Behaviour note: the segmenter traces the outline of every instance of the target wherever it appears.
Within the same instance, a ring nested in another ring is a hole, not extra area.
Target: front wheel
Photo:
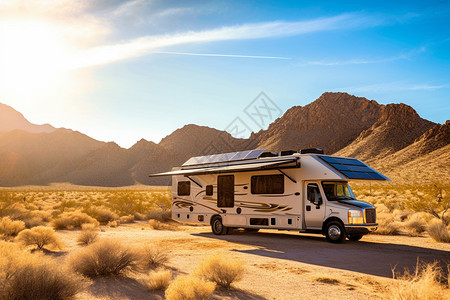
[[[358,241],[364,236],[361,234],[349,234],[347,238],[352,241]]]
[[[346,236],[345,229],[341,223],[336,221],[330,221],[326,226],[325,231],[325,235],[327,240],[333,243],[340,243],[345,240]]]
[[[223,235],[228,234],[229,230],[229,228],[223,225],[221,217],[216,217],[212,220],[211,225],[213,234],[218,235]]]

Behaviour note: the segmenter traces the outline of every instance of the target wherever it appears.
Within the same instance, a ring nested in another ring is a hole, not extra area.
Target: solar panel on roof
[[[347,178],[352,179],[378,180],[389,180],[389,179],[362,162],[357,159],[351,158],[346,158],[325,156],[319,155],[318,157],[324,161],[338,171],[345,175]]]
[[[186,161],[182,166],[190,166],[194,165],[214,163],[231,161],[251,159],[255,159],[259,157],[264,151],[264,149],[259,149],[257,150],[249,150],[237,152],[224,153],[220,154],[216,154],[203,156],[193,157]]]

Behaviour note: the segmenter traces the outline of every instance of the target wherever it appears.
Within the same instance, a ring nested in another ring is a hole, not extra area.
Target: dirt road
[[[214,296],[218,299],[329,299],[351,299],[383,298],[383,291],[392,279],[392,268],[399,270],[406,268],[414,269],[418,260],[425,262],[437,261],[446,268],[450,261],[450,245],[432,242],[428,237],[384,236],[367,236],[358,242],[348,241],[342,244],[330,244],[324,237],[316,235],[305,235],[293,232],[269,230],[251,234],[241,230],[225,236],[216,236],[212,234],[209,227],[181,226],[177,231],[158,231],[149,229],[146,224],[131,224],[113,228],[105,227],[100,236],[117,238],[135,245],[154,243],[159,244],[166,249],[170,257],[169,267],[173,269],[175,274],[189,274],[205,256],[219,252],[228,257],[241,259],[246,267],[246,272],[243,280],[235,285],[236,289],[231,291],[218,290]],[[163,293],[148,293],[140,283],[138,277],[117,280],[109,279],[96,280],[80,297],[84,298],[111,299],[163,299]],[[66,243],[68,252],[75,248],[76,231],[59,231]]]

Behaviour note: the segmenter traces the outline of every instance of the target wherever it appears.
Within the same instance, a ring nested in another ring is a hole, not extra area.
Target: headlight
[[[348,213],[348,218],[349,224],[363,224],[364,222],[363,214],[362,211],[356,210],[349,210]]]

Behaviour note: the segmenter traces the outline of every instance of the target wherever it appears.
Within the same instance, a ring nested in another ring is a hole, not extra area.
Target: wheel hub
[[[341,231],[339,227],[335,225],[331,225],[328,230],[328,234],[331,239],[336,240],[341,236]]]

